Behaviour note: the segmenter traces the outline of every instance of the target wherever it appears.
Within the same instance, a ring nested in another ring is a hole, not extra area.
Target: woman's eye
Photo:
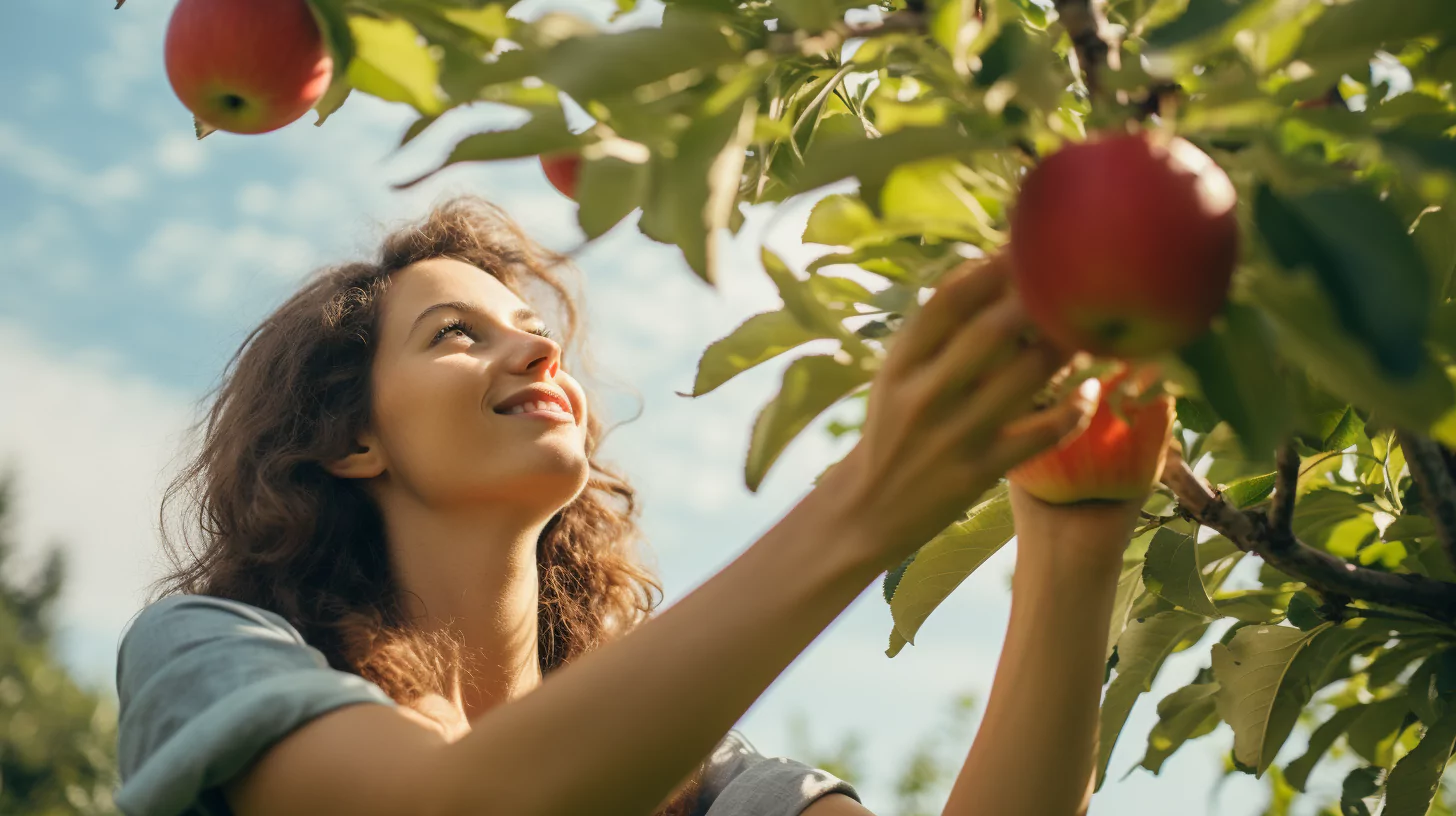
[[[457,331],[464,335],[473,339],[472,329],[469,325],[457,319],[448,323],[440,329],[434,337],[433,342],[437,343],[446,337],[449,333]]]

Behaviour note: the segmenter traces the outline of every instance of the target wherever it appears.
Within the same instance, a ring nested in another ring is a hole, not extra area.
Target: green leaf
[[[690,396],[698,397],[713,390],[738,374],[805,343],[826,335],[808,329],[788,311],[780,310],[752,316],[731,333],[709,345],[700,359],[693,390]]]
[[[315,105],[314,109],[317,114],[316,126],[320,126],[343,105],[352,90],[346,78],[342,77],[333,80],[328,89]]]
[[[1000,242],[999,235],[991,226],[991,217],[981,202],[975,198],[958,175],[961,163],[953,159],[937,158],[902,164],[891,171],[885,179],[880,195],[880,205],[886,227],[898,233],[965,241],[973,243]]]
[[[1403,694],[1369,703],[1361,714],[1347,729],[1346,741],[1355,752],[1375,766],[1387,768],[1393,763],[1392,748],[1395,738],[1409,712],[1409,703]]]
[[[1301,591],[1296,593],[1291,599],[1287,614],[1287,619],[1301,629],[1305,631],[1310,631],[1325,622],[1318,612],[1318,603],[1306,592]]]
[[[1243,10],[1245,3],[1240,0],[1188,0],[1186,11],[1170,22],[1151,31],[1146,38],[1148,49],[1164,49],[1190,41],[1219,30]]]
[[[896,567],[886,572],[882,587],[882,594],[887,604],[891,602],[904,572],[917,556],[913,553]]]
[[[1195,396],[1179,396],[1175,401],[1177,419],[1185,429],[1199,433],[1207,433],[1213,430],[1220,420],[1218,414],[1205,399]]]
[[[1451,710],[1429,727],[1423,735],[1420,742],[1394,766],[1386,783],[1386,804],[1381,816],[1425,816],[1440,785],[1440,780],[1456,744],[1456,710]]]
[[[1326,629],[1322,628],[1307,633],[1295,628],[1269,625],[1244,627],[1226,644],[1215,644],[1211,652],[1213,673],[1221,686],[1218,696],[1219,714],[1233,729],[1235,736],[1234,752],[1239,761],[1256,769],[1256,775],[1262,774],[1287,736],[1307,698],[1299,699],[1297,683],[1286,684],[1285,680],[1295,659],[1310,642]]]
[[[583,150],[575,197],[578,202],[578,222],[588,239],[594,239],[606,233],[645,201],[648,181],[648,168],[645,163],[627,160],[614,155],[600,155],[589,146]]]
[[[560,42],[539,58],[539,76],[580,102],[607,98],[627,93],[642,86],[694,69],[706,70],[737,59],[738,55],[723,33],[719,19],[714,15],[688,11],[679,7],[676,14],[664,15],[661,27],[635,28],[615,33],[570,38]]]
[[[1158,530],[1149,545],[1142,577],[1143,583],[1149,591],[1182,608],[1209,617],[1218,617],[1219,613],[1202,584],[1196,556],[1196,530],[1186,534],[1172,531],[1165,527]]]
[[[1157,708],[1159,720],[1149,732],[1147,749],[1139,764],[1157,775],[1165,761],[1187,741],[1210,733],[1220,721],[1216,708],[1215,696],[1219,686],[1216,682],[1187,685],[1172,692],[1159,702]]]
[[[1343,781],[1340,808],[1341,816],[1371,816],[1368,806],[1364,800],[1376,794],[1379,789],[1383,769],[1375,767],[1360,767],[1349,772]]]
[[[1343,65],[1362,65],[1371,58],[1379,47],[1431,33],[1456,31],[1456,8],[1448,3],[1423,0],[1360,0],[1328,9],[1309,25],[1297,53],[1297,58],[1313,64],[1327,62]]]
[[[1298,539],[1313,546],[1322,546],[1335,528],[1341,523],[1366,514],[1356,497],[1346,492],[1330,489],[1312,490],[1297,503],[1293,519],[1293,532]]]
[[[857,366],[847,365],[832,356],[812,355],[795,359],[784,372],[781,390],[760,412],[753,426],[745,468],[745,483],[750,491],[756,492],[767,472],[790,442],[818,415],[857,388],[870,380],[871,373]]]
[[[721,113],[694,118],[678,141],[676,154],[670,158],[654,152],[651,193],[644,206],[639,228],[647,236],[680,246],[689,265],[708,284],[716,284],[718,267],[718,244],[734,212],[742,170],[756,114],[756,100],[750,97],[726,108]]]
[[[1171,610],[1130,622],[1117,644],[1119,659],[1115,675],[1107,689],[1100,712],[1099,751],[1097,786],[1099,790],[1106,778],[1108,763],[1117,739],[1137,698],[1148,690],[1167,657],[1184,641],[1198,639],[1207,628],[1208,620],[1200,615],[1180,610]]]
[[[424,115],[434,115],[443,111],[444,105],[438,90],[439,65],[419,39],[419,32],[409,23],[401,19],[383,19],[357,15],[349,17],[349,25],[355,46],[354,58],[349,63],[347,77],[351,87],[385,100],[407,103]]]
[[[803,242],[831,245],[847,246],[856,249],[896,237],[885,231],[872,211],[858,197],[842,194],[833,194],[822,198],[812,209],[802,236]]]
[[[1255,476],[1240,480],[1221,489],[1221,495],[1240,509],[1249,507],[1259,503],[1270,497],[1274,489],[1277,474],[1271,473]]]
[[[1381,651],[1364,670],[1367,677],[1367,689],[1378,689],[1396,681],[1398,677],[1411,663],[1428,655],[1441,646],[1439,642],[1424,637],[1404,638],[1395,645]]]
[[[516,129],[476,133],[461,140],[440,166],[415,179],[395,186],[399,189],[411,187],[429,178],[450,165],[470,161],[487,161],[525,157],[576,149],[581,138],[568,131],[564,114],[559,107],[546,107],[535,110],[532,118]]]
[[[1004,484],[994,489],[968,512],[965,519],[949,526],[920,548],[900,578],[890,605],[896,631],[911,644],[926,619],[961,583],[1009,540],[1014,532],[1009,500]]]
[[[1291,424],[1286,386],[1272,363],[1276,358],[1274,339],[1263,317],[1254,308],[1230,303],[1211,329],[1180,351],[1180,356],[1197,375],[1203,395],[1217,412],[1235,431],[1247,458],[1253,461],[1271,460],[1274,449]]]
[[[333,63],[331,87],[325,96],[333,94],[335,85],[347,85],[346,77],[349,65],[354,56],[355,48],[348,15],[345,12],[343,0],[305,0],[319,27],[323,41],[331,56]]]
[[[880,191],[887,177],[898,166],[925,159],[951,155],[960,155],[988,148],[1004,146],[1004,136],[971,136],[963,134],[955,125],[930,128],[906,128],[875,139],[852,141],[813,141],[806,152],[804,165],[795,175],[790,185],[790,193],[804,192],[848,177],[858,178],[861,183],[861,198],[872,207],[878,205]]]
[[[1275,323],[1282,355],[1305,370],[1331,393],[1358,407],[1379,412],[1383,423],[1428,430],[1456,401],[1451,382],[1427,355],[1416,375],[1401,380],[1384,373],[1366,346],[1341,327],[1329,299],[1310,273],[1281,273],[1257,269],[1245,278],[1252,296]]]
[[[1122,568],[1115,592],[1107,645],[1104,659],[1110,659],[1117,643],[1126,627],[1134,599],[1143,591],[1142,577],[1147,550],[1156,531],[1151,531],[1135,537],[1123,552]]]
[[[1423,342],[1427,325],[1429,285],[1424,260],[1407,230],[1393,210],[1365,186],[1355,185],[1318,189],[1296,196],[1279,196],[1269,185],[1260,186],[1255,201],[1255,221],[1275,257],[1287,268],[1309,268],[1318,276],[1344,328],[1368,347],[1384,371],[1399,379],[1415,376],[1424,357]]]
[[[819,336],[837,338],[852,345],[857,342],[843,324],[843,319],[855,311],[851,309],[834,309],[819,298],[816,286],[800,279],[773,253],[765,247],[761,251],[761,259],[766,273],[774,283],[784,303],[785,310],[791,314],[808,330]]]
[[[1452,707],[1446,702],[1456,695],[1456,651],[1446,648],[1428,658],[1412,675],[1407,684],[1407,697],[1412,711],[1428,726],[1434,724]]]
[[[1296,591],[1291,589],[1263,589],[1242,590],[1217,597],[1213,601],[1219,615],[1253,623],[1277,623],[1286,617],[1289,604]]]
[[[1313,768],[1336,741],[1365,708],[1365,704],[1357,704],[1352,706],[1338,710],[1312,733],[1305,753],[1289,763],[1285,770],[1285,777],[1288,783],[1301,792],[1305,792],[1308,777]]]

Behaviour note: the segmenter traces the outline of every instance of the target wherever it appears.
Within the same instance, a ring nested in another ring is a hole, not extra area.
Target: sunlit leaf
[[[896,631],[911,644],[924,621],[960,584],[1008,541],[1014,533],[1009,500],[1003,485],[995,489],[968,512],[965,519],[949,526],[917,551],[915,558],[906,568],[899,581],[890,605]]]
[[[1439,787],[1441,778],[1456,744],[1456,710],[1449,710],[1425,731],[1416,747],[1395,764],[1386,783],[1387,797],[1382,816],[1425,816]]]
[[[869,381],[872,374],[857,366],[847,364],[832,356],[812,355],[795,359],[784,372],[781,390],[760,412],[753,426],[745,468],[745,483],[749,490],[756,492],[764,477],[785,448],[814,418],[855,389]]]
[[[445,106],[438,91],[439,66],[420,39],[419,32],[409,23],[401,19],[383,19],[357,15],[348,18],[355,46],[355,54],[349,65],[347,76],[351,87],[386,100],[407,103],[424,115],[439,114]]]
[[[1207,628],[1208,618],[1181,610],[1172,610],[1130,622],[1118,642],[1117,649],[1119,657],[1116,674],[1107,689],[1100,712],[1099,751],[1097,787],[1101,787],[1106,777],[1108,762],[1118,737],[1137,698],[1151,688],[1151,684],[1167,657],[1185,640],[1196,640]]]
[[[1157,706],[1159,720],[1150,731],[1146,751],[1139,764],[1157,775],[1164,762],[1188,740],[1210,733],[1220,721],[1215,700],[1218,684],[1214,682],[1188,685],[1178,689],[1162,699]]]
[[[1185,533],[1164,528],[1158,530],[1149,544],[1142,579],[1147,589],[1182,608],[1209,617],[1219,617],[1219,612],[1210,599],[1201,581],[1196,554],[1196,530]]]
[[[794,316],[783,310],[753,315],[731,333],[709,345],[699,361],[694,387],[691,396],[700,396],[711,391],[738,374],[807,342],[826,336],[804,327]]]

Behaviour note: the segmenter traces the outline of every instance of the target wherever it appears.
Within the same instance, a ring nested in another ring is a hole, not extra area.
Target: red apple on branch
[[[557,153],[548,155],[541,155],[540,159],[543,170],[547,178],[554,187],[564,195],[575,200],[576,187],[580,171],[581,161],[580,155],[576,153]]]
[[[1144,131],[1134,135],[1105,135],[1062,148],[1027,174],[1011,217],[1010,249],[1016,281],[1031,319],[1052,341],[1070,350],[1084,350],[1101,356],[1140,357],[1178,348],[1204,331],[1224,303],[1239,249],[1234,187],[1222,169],[1194,145],[1183,139]]]
[[[1007,478],[1037,498],[1053,504],[1072,504],[1081,502],[1138,500],[1147,495],[1160,477],[1166,455],[1176,408],[1172,396],[1163,391],[1152,368],[1141,369],[1132,377],[1126,367],[1102,378],[1098,404],[1090,423],[1080,434],[1010,470]]]
[[[172,13],[164,43],[165,63],[170,83],[179,99],[200,121],[214,129],[246,134],[269,132],[297,120],[313,107],[329,86],[334,65],[306,0],[180,0]]]

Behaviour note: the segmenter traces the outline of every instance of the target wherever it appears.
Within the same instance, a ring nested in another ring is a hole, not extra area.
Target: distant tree
[[[112,793],[117,783],[115,755],[117,714],[110,695],[102,689],[85,688],[76,683],[54,653],[55,605],[68,571],[64,550],[51,548],[42,567],[25,585],[17,582],[8,563],[16,548],[12,531],[13,473],[0,477],[0,812],[9,816],[71,816],[75,814],[116,814]]]

